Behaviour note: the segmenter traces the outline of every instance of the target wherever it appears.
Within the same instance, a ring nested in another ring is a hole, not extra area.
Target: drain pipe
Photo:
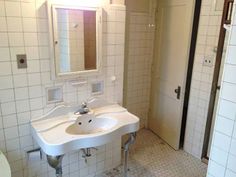
[[[62,160],[64,156],[65,155],[53,156],[47,155],[47,160],[49,165],[56,170],[56,177],[62,177]]]
[[[124,170],[123,174],[124,172],[124,177],[129,177],[127,176],[128,174],[128,154],[129,148],[131,144],[134,144],[136,137],[136,132],[131,133],[129,135],[129,139],[125,142],[124,147],[124,157],[125,155],[124,160]]]

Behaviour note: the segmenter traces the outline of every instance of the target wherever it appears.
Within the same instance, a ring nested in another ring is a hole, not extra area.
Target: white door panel
[[[149,128],[152,130],[175,149],[179,149],[179,144],[181,129],[182,117],[185,83],[188,61],[189,52],[191,37],[193,15],[195,0],[158,0],[157,28],[154,63],[155,72],[153,73],[152,82],[151,114],[149,118]],[[178,100],[175,90],[179,85],[181,88],[180,98]]]

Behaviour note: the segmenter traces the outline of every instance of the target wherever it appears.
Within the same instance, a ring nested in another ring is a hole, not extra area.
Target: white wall
[[[236,11],[234,11],[233,25],[231,29],[226,55],[226,60],[224,64],[224,71],[223,75],[222,88],[220,94],[220,98],[218,103],[217,116],[214,130],[213,139],[213,144],[211,149],[210,160],[208,170],[208,177],[236,177],[236,78],[236,32]],[[233,8],[236,9],[236,2]]]
[[[125,4],[125,0],[110,0],[112,4],[120,4],[124,5]]]
[[[136,3],[133,1],[126,1],[127,5],[126,45],[125,68],[124,94],[124,104],[128,110],[132,113],[136,115],[140,118],[140,127],[143,128],[147,121],[148,117],[150,97],[151,77],[151,67],[153,56],[153,49],[154,39],[155,27],[148,26],[153,22],[155,10],[156,6],[155,1],[140,1]],[[145,11],[140,10],[137,6],[141,6],[144,4]]]
[[[85,79],[89,83],[79,87],[73,87],[70,81],[50,81],[50,67],[47,12],[44,0],[23,0],[19,1],[5,0],[0,0],[0,100],[0,148],[7,157],[10,163],[12,171],[12,177],[27,177],[31,176],[46,177],[54,177],[55,171],[48,166],[46,160],[27,163],[26,156],[26,151],[38,146],[33,140],[30,130],[30,120],[42,115],[55,106],[55,104],[46,105],[46,101],[45,88],[57,85],[63,86],[63,95],[65,103],[75,103],[79,104],[84,100],[91,96],[91,88],[90,83],[96,80],[104,80],[105,85],[103,97],[109,100],[122,103],[123,89],[124,42],[125,22],[125,6],[118,6],[108,5],[104,6],[103,37],[103,48],[102,71],[98,76],[82,77],[76,79]],[[87,165],[81,157],[81,152],[73,152],[66,155],[63,161],[64,176],[78,176],[82,177],[92,175],[113,167],[119,164],[121,155],[120,146],[120,139],[115,142],[101,147],[94,154]],[[16,54],[23,54],[27,54],[28,62],[28,69],[17,69],[16,58]],[[110,80],[113,74],[117,79],[115,83]]]
[[[149,4],[153,1],[154,1],[158,2],[155,0],[126,0],[125,3],[127,8],[127,12],[128,11],[136,12],[149,13],[150,7],[151,4]],[[155,8],[155,6],[151,6],[154,8]]]
[[[204,137],[209,103],[212,82],[214,69],[214,65],[211,67],[207,66],[203,66],[203,61],[205,57],[209,57],[213,59],[213,63],[215,62],[216,52],[214,52],[214,48],[218,45],[218,40],[221,21],[223,5],[223,0],[203,0],[201,9],[200,18],[199,29],[197,39],[196,53],[195,54],[193,72],[190,93],[189,105],[187,119],[185,141],[184,146],[184,150],[198,158],[201,158]]]
[[[152,54],[152,50],[150,50],[152,47],[152,36],[154,36],[154,29],[148,29],[149,19],[149,15],[146,13],[135,13],[129,12],[129,21],[128,28],[129,37],[126,45],[128,46],[128,53],[126,59],[127,64],[126,69],[126,79],[125,96],[126,94],[125,101],[125,105],[129,111],[140,117],[141,123],[141,127],[144,127],[148,117],[149,105],[150,90],[151,82],[151,72]]]

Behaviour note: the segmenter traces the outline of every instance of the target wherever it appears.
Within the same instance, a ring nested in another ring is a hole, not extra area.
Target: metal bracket
[[[38,152],[39,150],[40,156],[41,161],[42,159],[42,153],[41,148],[37,148],[37,149],[30,150],[26,152],[27,154],[27,158],[29,161],[29,157],[31,153]]]

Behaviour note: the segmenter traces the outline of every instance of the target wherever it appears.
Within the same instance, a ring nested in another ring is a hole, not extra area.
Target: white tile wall
[[[144,127],[147,121],[149,109],[149,104],[151,81],[151,67],[153,55],[153,49],[154,39],[155,27],[151,27],[148,25],[152,23],[156,6],[154,1],[150,1],[150,13],[129,12],[127,20],[128,20],[127,25],[128,37],[126,41],[127,50],[126,59],[126,71],[125,77],[126,77],[124,90],[125,94],[125,98],[124,102],[129,111],[138,116],[140,120],[141,127]]]
[[[236,75],[235,60],[236,56],[235,49],[236,43],[231,42],[235,40],[236,31],[232,29],[236,27],[236,11],[234,11],[234,23],[231,29],[230,38],[227,49],[226,59],[224,67],[224,71],[222,84],[224,89],[221,90],[220,95],[219,104],[217,112],[218,116],[217,115],[216,125],[214,131],[213,140],[213,144],[211,149],[210,160],[210,164],[208,170],[208,177],[236,177],[236,112],[235,105],[236,107],[235,86],[236,84],[233,77],[228,75]],[[233,8],[236,9],[236,2]],[[217,149],[217,151],[214,150]]]
[[[103,97],[111,101],[122,103],[123,89],[124,42],[125,16],[125,6],[119,5],[109,5],[109,1],[105,0],[100,0],[104,7],[103,36],[103,52],[102,71],[100,75],[81,78],[88,81],[88,84],[78,87],[73,87],[70,81],[50,81],[50,64],[48,40],[48,25],[45,0],[23,0],[19,1],[5,0],[0,0],[0,84],[0,148],[6,155],[10,163],[13,177],[50,177],[55,176],[55,171],[48,166],[45,158],[39,162],[27,162],[25,152],[37,146],[31,135],[29,123],[31,119],[42,115],[55,106],[55,104],[47,105],[46,103],[45,88],[57,85],[63,86],[63,96],[66,103],[80,103],[91,96],[90,92],[91,90],[90,83],[96,80],[104,80],[105,85]],[[83,161],[81,152],[73,152],[66,155],[63,161],[63,169],[65,177],[73,176],[88,177],[114,167],[120,163],[121,153],[120,147],[121,141],[117,140],[115,142],[99,147],[97,152],[93,152],[94,155],[89,159],[87,164]],[[28,69],[17,69],[16,58],[16,54],[23,54],[27,53],[28,63]],[[110,81],[113,74],[118,79],[114,82]],[[113,39],[107,37],[112,35]],[[111,52],[110,48],[114,48]]]
[[[203,0],[201,9],[199,29],[198,33],[196,50],[194,62],[192,81],[191,85],[190,94],[189,106],[187,118],[186,134],[185,139],[184,150],[198,158],[201,158],[206,123],[207,117],[209,100],[210,96],[214,67],[203,66],[203,60],[205,57],[209,57],[213,58],[214,63],[215,61],[216,54],[213,49],[217,46],[220,26],[222,13],[222,10],[216,10],[215,4],[216,0]],[[218,0],[220,5],[224,0]]]

